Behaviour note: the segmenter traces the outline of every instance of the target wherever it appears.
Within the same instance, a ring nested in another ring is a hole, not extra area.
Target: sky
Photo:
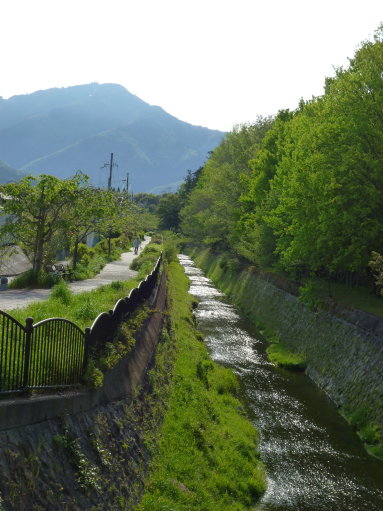
[[[371,38],[383,19],[383,0],[86,0],[0,0],[0,95],[5,99],[15,95],[32,93],[37,90],[91,83],[118,83],[149,104],[158,105],[177,118],[192,124],[228,131],[238,124],[256,121],[258,116],[275,115],[279,109],[298,107],[299,100],[322,95],[325,77],[334,75],[334,68],[347,65],[360,43]]]

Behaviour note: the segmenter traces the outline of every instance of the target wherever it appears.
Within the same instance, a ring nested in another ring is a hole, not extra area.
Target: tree
[[[272,229],[276,238],[276,250],[284,267],[288,269],[300,264],[307,264],[312,271],[324,269],[328,272],[353,272],[366,268],[371,250],[380,251],[383,232],[383,176],[381,170],[383,155],[383,81],[381,76],[383,68],[383,47],[381,30],[374,42],[363,43],[351,61],[348,69],[339,69],[333,79],[327,81],[324,96],[313,100],[302,106],[288,125],[287,134],[283,143],[282,154],[276,166],[276,172],[270,184],[270,194],[272,205],[266,216],[267,223]]]
[[[53,176],[45,175],[35,176],[28,176],[15,183],[11,183],[0,187],[0,191],[10,198],[4,204],[4,214],[8,216],[8,221],[0,229],[1,239],[8,239],[21,246],[32,263],[34,272],[39,272],[43,265],[47,247],[58,230],[64,227],[65,223],[63,212],[73,201],[80,185],[86,180],[84,174],[78,173],[72,179],[61,180]]]
[[[160,201],[157,207],[156,212],[159,218],[159,225],[160,229],[173,230],[177,231],[179,228],[180,218],[179,216],[182,204],[180,197],[177,193],[173,194],[169,194],[163,197]]]
[[[98,224],[97,231],[108,239],[108,256],[111,256],[111,242],[112,238],[118,237],[121,233],[136,232],[139,224],[138,215],[139,208],[131,201],[129,196],[124,192],[116,192],[103,190],[101,195],[104,212],[102,219]]]
[[[240,253],[252,262],[264,266],[268,266],[276,262],[275,249],[275,235],[272,228],[267,223],[265,218],[273,203],[270,187],[277,170],[278,165],[284,154],[287,128],[290,121],[294,117],[294,113],[287,110],[281,110],[277,115],[270,129],[265,133],[259,150],[253,159],[249,161],[251,172],[249,176],[242,179],[242,190],[240,198],[240,218],[237,227],[241,241],[238,248]]]
[[[203,240],[207,243],[222,244],[237,251],[241,243],[241,232],[237,229],[238,225],[243,187],[243,179],[251,173],[250,161],[257,155],[264,137],[273,122],[270,118],[265,119],[259,118],[255,124],[235,127],[231,133],[227,134],[221,144],[213,151],[200,174],[187,202],[181,213],[182,222],[181,226],[184,233],[194,237],[198,235],[198,240]]]
[[[103,221],[111,216],[114,203],[111,199],[111,194],[104,190],[91,187],[87,185],[80,187],[74,195],[71,204],[67,206],[66,223],[67,229],[70,241],[73,248],[73,260],[72,264],[74,269],[76,268],[77,260],[78,245],[86,239],[87,235],[93,232],[98,232],[102,225]]]

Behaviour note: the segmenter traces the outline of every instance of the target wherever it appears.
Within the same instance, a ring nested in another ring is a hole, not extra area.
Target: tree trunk
[[[72,263],[73,269],[75,269],[77,264],[77,262],[78,246],[79,242],[77,238],[76,239],[74,246],[73,255],[73,259]]]
[[[44,241],[42,232],[39,230],[36,237],[35,253],[34,256],[33,270],[37,273],[41,270],[43,262],[44,248]]]

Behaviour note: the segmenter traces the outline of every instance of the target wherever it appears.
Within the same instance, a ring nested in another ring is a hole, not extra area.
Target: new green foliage
[[[239,126],[226,136],[220,146],[216,148],[202,170],[195,187],[191,192],[190,198],[186,206],[181,212],[181,227],[184,233],[196,240],[210,244],[223,243],[230,243],[234,245],[238,242],[240,235],[237,228],[237,223],[239,219],[240,197],[243,188],[242,179],[250,174],[251,170],[249,162],[257,153],[264,135],[271,123],[271,119],[264,119],[260,118],[255,125],[247,125]]]
[[[26,253],[32,263],[34,272],[38,273],[42,268],[48,249],[52,250],[52,241],[65,224],[65,211],[74,199],[79,188],[87,179],[79,172],[73,178],[66,180],[61,180],[55,177],[47,175],[41,175],[37,177],[29,176],[23,178],[17,183],[12,183],[0,187],[0,189],[8,198],[4,203],[4,214],[8,215],[8,221],[1,227],[0,234],[6,239],[20,245]]]
[[[279,267],[293,276],[308,275],[319,272],[327,277],[365,271],[373,251],[382,253],[383,225],[383,175],[381,171],[383,140],[383,28],[379,28],[373,40],[362,43],[347,68],[337,69],[334,77],[326,80],[324,95],[306,102],[302,100],[295,111],[281,110],[274,119],[259,120],[253,125],[233,130],[209,158],[187,203],[180,213],[182,230],[195,241],[228,249],[261,267]]]

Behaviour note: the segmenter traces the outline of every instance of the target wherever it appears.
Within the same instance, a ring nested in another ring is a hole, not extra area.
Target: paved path
[[[120,260],[108,263],[95,278],[68,283],[69,288],[75,293],[85,292],[110,283],[114,281],[128,280],[138,275],[136,271],[129,269],[129,267],[135,257],[133,248],[128,252],[122,254]],[[7,311],[12,309],[25,307],[32,302],[44,300],[50,296],[51,289],[10,289],[5,291],[0,291],[0,310]],[[145,240],[142,242],[140,252],[149,242],[151,237],[145,237]]]
[[[25,255],[18,246],[13,246],[5,249],[5,253],[0,255],[0,276],[8,276],[6,277],[17,275],[26,271],[32,267],[31,263],[30,263]]]

